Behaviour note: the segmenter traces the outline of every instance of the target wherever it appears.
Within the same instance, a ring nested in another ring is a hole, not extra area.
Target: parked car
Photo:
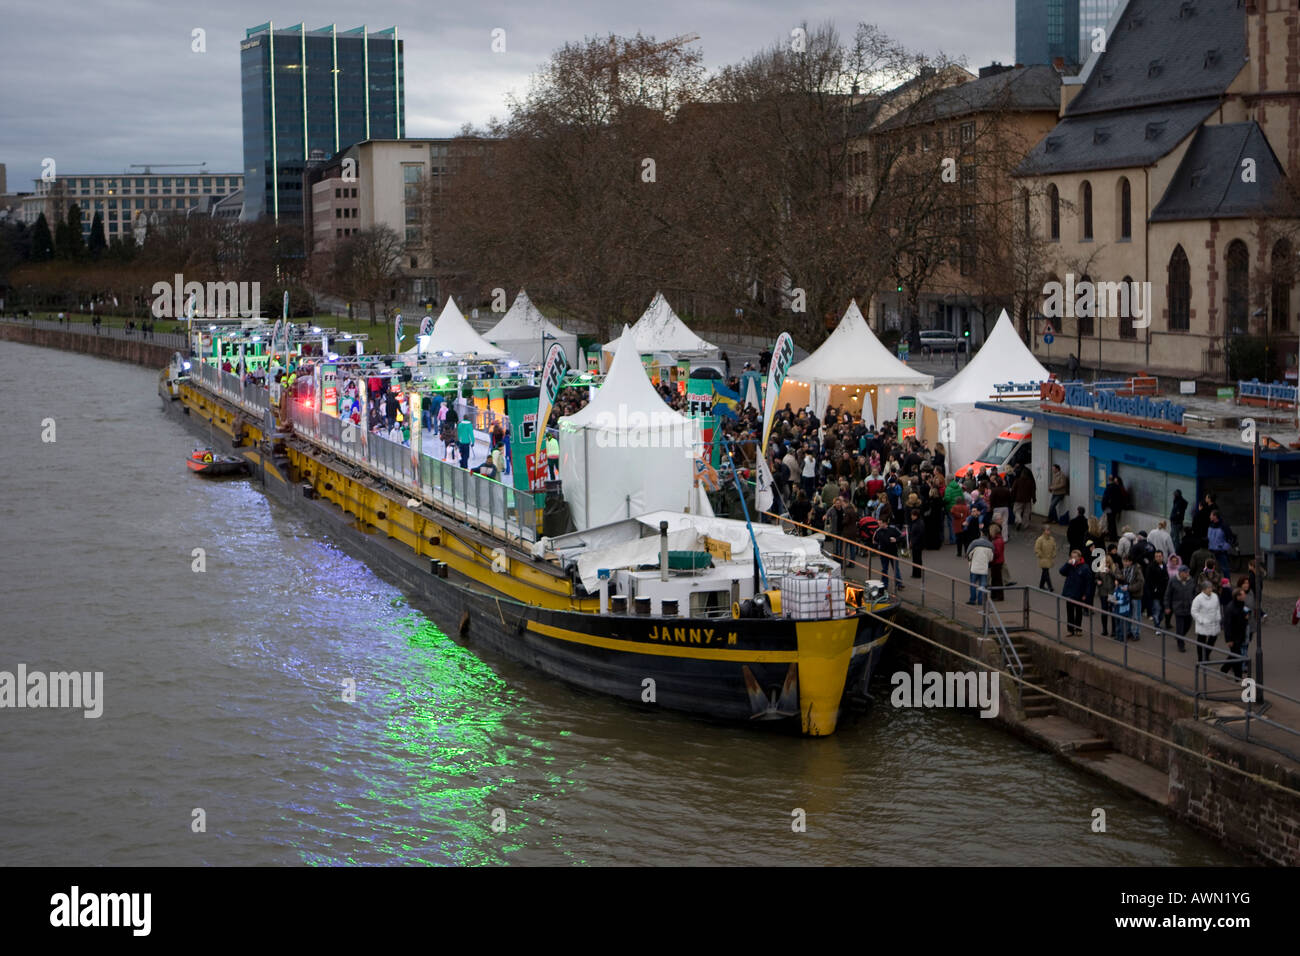
[[[927,353],[954,351],[965,351],[965,341],[952,332],[945,330],[925,330],[920,332],[920,348]]]

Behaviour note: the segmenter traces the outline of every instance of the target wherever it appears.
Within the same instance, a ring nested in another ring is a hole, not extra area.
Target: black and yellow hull
[[[305,443],[291,442],[283,456],[267,455],[260,424],[244,421],[218,398],[186,384],[178,402],[164,402],[164,408],[220,440],[248,461],[267,493],[337,532],[340,539],[372,568],[422,599],[436,623],[474,648],[511,658],[570,684],[638,704],[727,721],[785,728],[815,737],[834,733],[848,697],[864,691],[888,639],[894,603],[839,620],[797,621],[778,618],[659,618],[599,613],[597,598],[575,593],[572,580],[558,568],[432,507],[409,508],[406,493],[360,477]]]

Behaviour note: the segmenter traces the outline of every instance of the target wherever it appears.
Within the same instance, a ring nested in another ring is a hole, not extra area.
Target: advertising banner
[[[789,369],[793,363],[794,349],[792,337],[784,331],[778,338],[773,349],[766,390],[763,400],[763,425],[760,448],[760,456],[766,455],[767,447],[776,408],[777,400]]]
[[[563,378],[568,369],[567,357],[563,348],[558,342],[549,347],[543,366],[536,422],[536,434],[532,449],[535,453],[542,452],[546,433],[546,427],[552,407],[560,389]]]
[[[916,436],[917,430],[916,422],[917,418],[915,397],[899,397],[898,402],[898,417],[897,421],[898,429],[898,439],[902,439]]]
[[[537,426],[540,389],[536,386],[521,386],[505,390],[506,414],[511,424],[510,456],[513,485],[517,492],[528,492],[531,488],[528,461],[537,444]]]
[[[338,395],[337,366],[333,364],[326,364],[321,366],[321,400],[320,407],[321,411],[328,415],[338,417]]]

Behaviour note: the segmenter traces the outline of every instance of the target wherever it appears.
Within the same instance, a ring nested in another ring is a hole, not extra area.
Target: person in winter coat
[[[1218,511],[1214,510],[1210,514],[1206,533],[1207,541],[1207,546],[1214,556],[1218,567],[1226,573],[1229,568],[1229,559],[1233,538],[1232,532],[1223,520]]]
[[[1218,635],[1222,621],[1221,604],[1214,585],[1209,582],[1205,582],[1200,593],[1192,600],[1191,613],[1198,643],[1197,653],[1198,663],[1207,660]]]
[[[1185,638],[1192,625],[1191,607],[1196,594],[1196,587],[1187,565],[1180,565],[1175,577],[1170,580],[1165,591],[1165,605],[1171,614],[1177,639],[1177,647],[1180,652],[1185,652]]]
[[[1154,625],[1158,630],[1162,627],[1165,617],[1163,600],[1169,583],[1169,575],[1165,564],[1164,553],[1158,550],[1148,565],[1143,566],[1145,585],[1143,601],[1143,612],[1150,616]]]
[[[1166,558],[1176,553],[1173,539],[1167,529],[1167,522],[1160,521],[1156,529],[1149,532],[1147,536],[1148,543],[1157,551],[1163,552]]]
[[[1123,559],[1121,577],[1129,599],[1129,615],[1130,619],[1127,623],[1127,639],[1137,641],[1140,636],[1141,608],[1145,592],[1145,577],[1141,567],[1131,554]]]
[[[983,588],[987,587],[990,569],[994,554],[993,544],[981,534],[967,544],[966,553],[969,566],[970,584],[970,599],[966,604],[983,606],[984,602]]]
[[[1181,550],[1185,516],[1188,505],[1180,490],[1175,490],[1173,503],[1169,517],[1169,530],[1174,543],[1174,550]]]
[[[1107,532],[1111,540],[1117,540],[1119,536],[1118,532],[1120,516],[1127,506],[1127,495],[1118,475],[1112,475],[1104,491],[1101,502],[1102,508],[1107,520]]]
[[[1102,635],[1107,636],[1113,625],[1118,640],[1121,624],[1112,616],[1112,598],[1115,591],[1118,575],[1114,560],[1108,554],[1098,557],[1096,576],[1096,592],[1099,597],[1100,609],[1102,613],[1101,621]]]
[[[1070,519],[1067,528],[1067,541],[1071,550],[1077,550],[1085,556],[1089,553],[1086,549],[1089,529],[1084,506],[1079,506],[1074,517]]]
[[[1246,594],[1243,589],[1239,588],[1233,592],[1233,600],[1224,608],[1223,625],[1225,641],[1228,647],[1229,654],[1228,658],[1221,667],[1221,671],[1226,672],[1231,670],[1237,678],[1241,678],[1244,661],[1243,650],[1247,640],[1248,616],[1249,611]]]
[[[956,546],[956,551],[958,558],[963,555],[966,542],[970,539],[966,535],[967,520],[970,514],[970,509],[963,495],[952,505],[948,516],[954,532],[953,542]]]
[[[911,551],[911,559],[913,563],[911,578],[922,578],[923,552],[928,543],[925,539],[927,530],[926,525],[919,511],[913,508],[910,513],[910,519],[908,527],[908,535]]]
[[[874,547],[879,553],[881,561],[881,576],[884,583],[888,585],[891,564],[893,569],[896,590],[902,590],[901,570],[898,558],[901,533],[898,528],[890,524],[882,524],[874,534]]]
[[[1051,582],[1050,569],[1054,564],[1058,551],[1058,545],[1052,533],[1050,525],[1044,524],[1041,535],[1035,540],[1034,550],[1040,569],[1040,576],[1039,587],[1050,592],[1054,590]]]
[[[953,477],[947,484],[944,491],[943,499],[946,515],[946,529],[949,545],[956,544],[956,536],[962,525],[953,517],[952,510],[959,502],[965,504],[965,498],[961,483],[957,478]]]
[[[1029,467],[1022,466],[1019,474],[1016,478],[1012,486],[1016,530],[1023,530],[1029,526],[1031,509],[1037,493],[1036,481]]]
[[[1111,596],[1111,606],[1116,616],[1113,622],[1112,636],[1115,640],[1124,641],[1128,639],[1126,618],[1131,614],[1132,600],[1128,585],[1121,576],[1112,576],[1115,586]]]
[[[1193,512],[1190,529],[1191,542],[1189,546],[1193,548],[1201,547],[1206,544],[1208,527],[1210,522],[1210,515],[1216,509],[1215,496],[1211,493],[1206,493]]]
[[[1000,602],[1004,601],[1005,551],[1006,540],[1003,536],[1002,526],[996,522],[991,525],[991,539],[994,552],[994,556],[990,565],[991,577],[990,589],[992,600]]]
[[[1070,560],[1060,569],[1060,573],[1065,579],[1062,586],[1062,594],[1067,600],[1067,632],[1071,635],[1080,634],[1084,604],[1091,604],[1095,580],[1090,567],[1078,549],[1071,551]]]
[[[922,506],[919,510],[922,518],[924,530],[924,548],[931,550],[938,550],[942,548],[944,541],[945,508],[942,497],[932,489],[929,494],[923,497]]]
[[[989,505],[992,510],[992,520],[1000,525],[1005,533],[1009,532],[1014,496],[1012,490],[1002,478],[996,477],[990,489],[988,501]]]
[[[1049,492],[1051,496],[1048,512],[1048,521],[1055,524],[1059,518],[1059,508],[1064,502],[1065,497],[1069,494],[1069,478],[1059,465],[1053,465],[1049,485]]]

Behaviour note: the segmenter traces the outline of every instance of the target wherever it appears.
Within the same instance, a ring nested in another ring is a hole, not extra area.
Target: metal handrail
[[[1062,645],[1143,675],[1189,695],[1196,701],[1199,688],[1195,676],[1203,671],[1195,661],[1184,663],[1168,656],[1168,641],[1181,639],[1193,654],[1193,648],[1203,649],[1207,654],[1217,648],[1197,639],[1194,631],[1181,638],[1169,631],[1139,619],[1136,623],[1140,636],[1148,631],[1158,638],[1160,663],[1158,671],[1142,665],[1131,658],[1155,656],[1145,647],[1123,640],[1121,658],[1116,660],[1102,653],[1095,643],[1095,622],[1100,619],[1108,621],[1112,635],[1118,625],[1126,629],[1135,626],[1133,618],[1028,585],[1014,585],[1000,587],[1004,595],[1012,591],[1022,591],[1022,621],[1018,626],[1006,627],[1000,612],[989,599],[990,587],[977,589],[985,595],[982,624],[987,628],[990,611],[1006,634],[1008,644],[1010,630],[1024,630],[1055,641]],[[903,558],[884,554],[864,543],[828,533],[786,517],[764,512],[765,516],[785,525],[803,528],[866,553],[869,561],[865,566],[851,557],[840,560],[871,572],[870,556],[880,556],[918,570],[922,573],[919,601],[900,594],[902,602],[930,610],[941,611],[928,596],[933,589],[926,587],[925,579],[935,575],[950,582],[950,619],[957,620],[955,595],[958,585],[965,588],[969,584],[943,572]],[[1284,748],[1251,734],[1252,723],[1261,723],[1300,736],[1300,730],[1263,714],[1272,696],[1300,705],[1300,700],[1272,686],[1256,683],[1257,699],[1248,706],[1245,739],[1300,759]],[[1088,642],[1086,647],[1075,646],[1063,637],[1064,607],[1072,603],[1088,612]],[[1055,603],[1056,615],[1050,616],[1032,606],[1030,592],[1051,597]],[[1169,673],[1170,665],[1178,667],[1192,667],[1193,685],[1191,690],[1175,681]],[[1034,626],[1034,616],[1048,616],[1055,625],[1050,631]],[[1201,693],[1201,699],[1207,699],[1208,686]],[[1221,657],[1213,662],[1216,667],[1224,663]],[[1240,696],[1240,686],[1233,691]],[[1002,642],[994,627],[994,635]]]
[[[995,603],[991,600],[986,588],[980,588],[985,597],[982,603],[983,629],[985,638],[991,631],[1003,653],[1004,660],[1008,668],[1018,677],[1023,676],[1023,664],[1012,642]]]

